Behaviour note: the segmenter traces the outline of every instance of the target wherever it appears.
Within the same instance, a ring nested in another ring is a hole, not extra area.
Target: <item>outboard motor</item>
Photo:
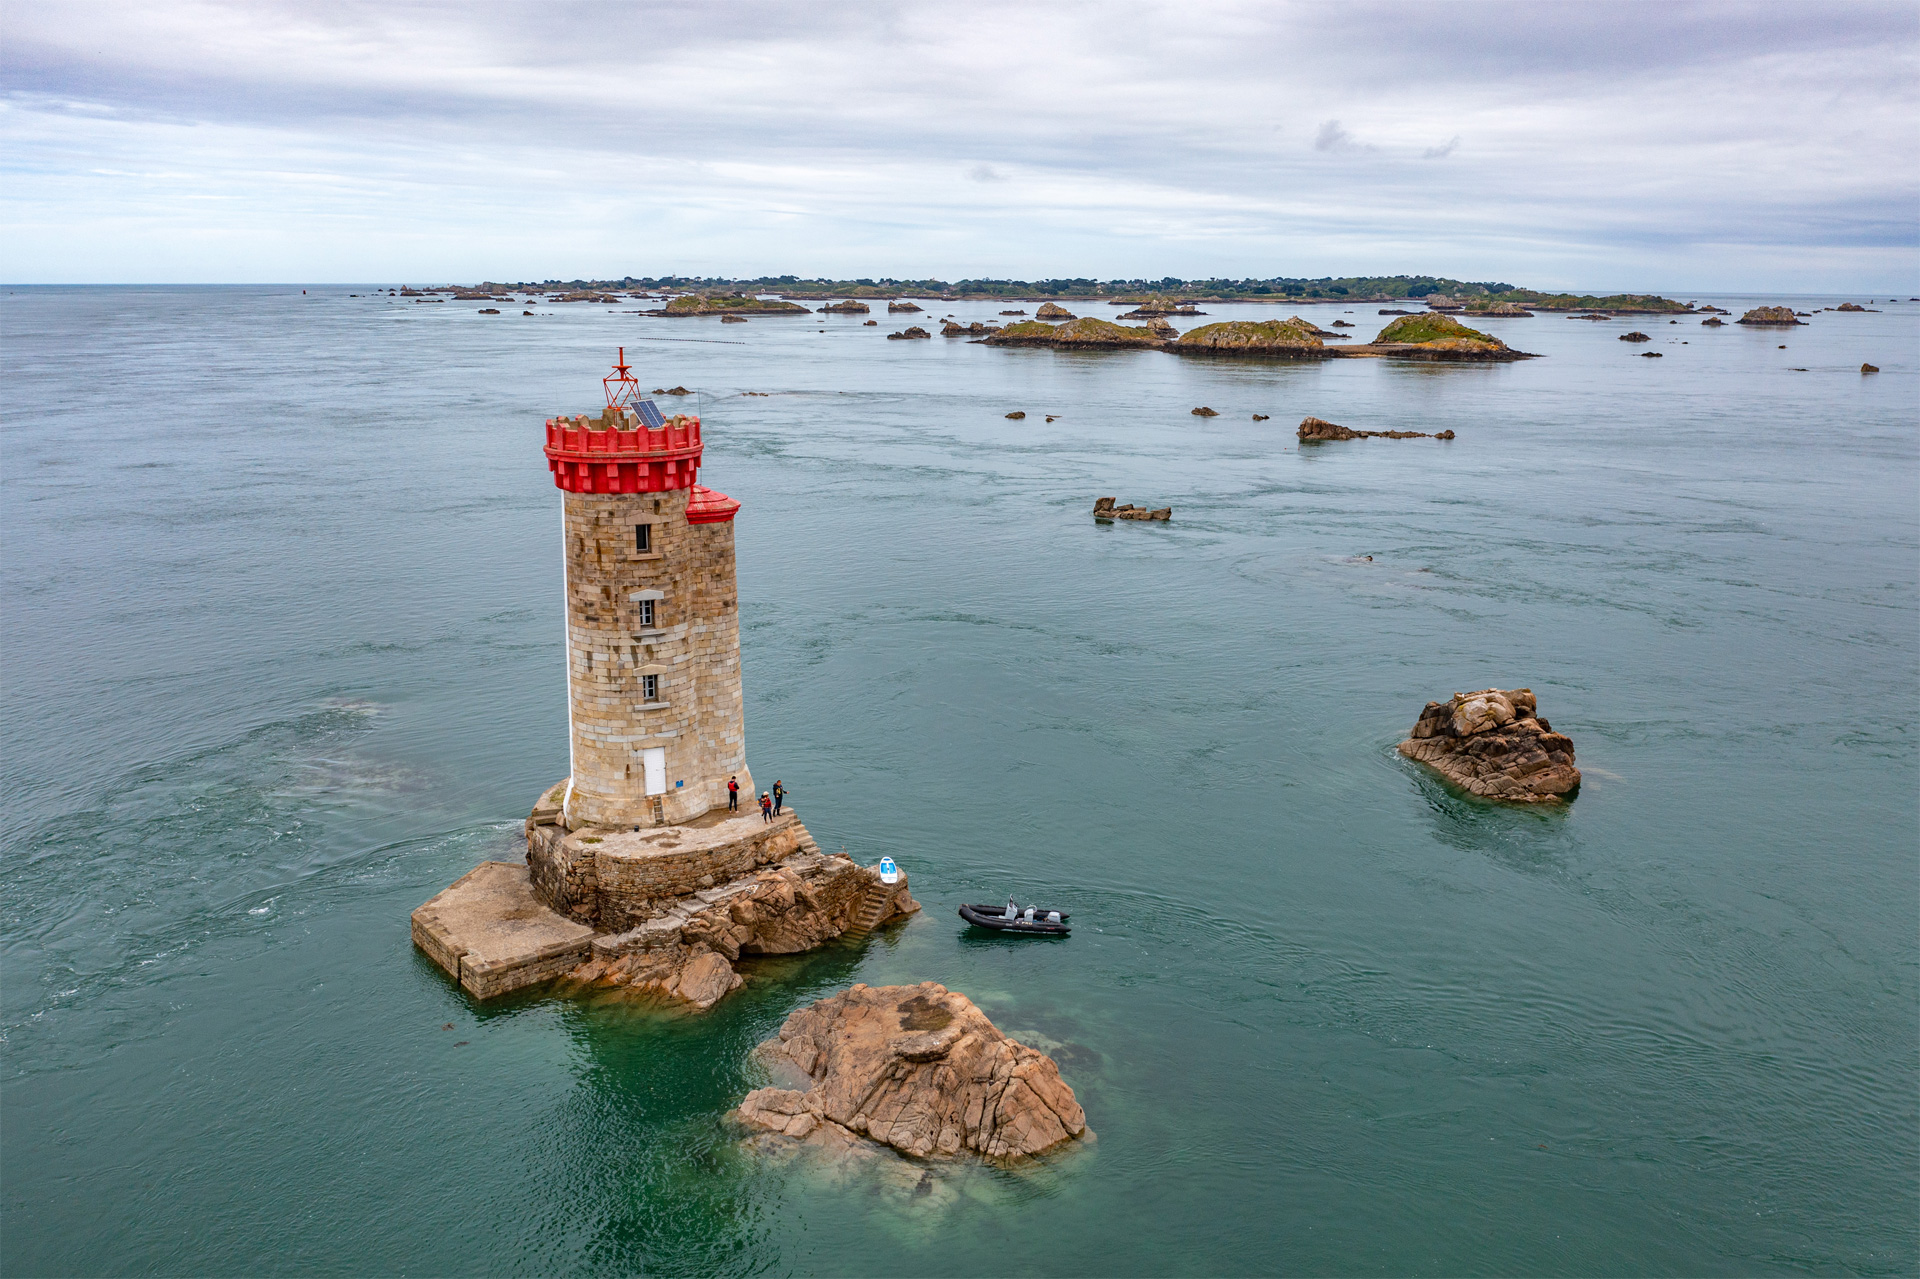
[[[1062,922],[1061,913],[1056,910],[1052,910],[1047,913],[1046,922],[1053,924],[1058,924]]]

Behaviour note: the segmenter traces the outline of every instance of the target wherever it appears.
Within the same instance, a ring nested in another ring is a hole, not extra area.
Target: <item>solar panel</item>
[[[643,425],[650,430],[664,429],[665,419],[655,403],[647,399],[637,399],[633,404]]]

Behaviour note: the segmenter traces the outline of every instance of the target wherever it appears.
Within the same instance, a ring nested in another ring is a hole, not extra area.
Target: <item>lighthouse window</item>
[[[638,600],[639,618],[639,625],[644,628],[652,628],[655,623],[655,601],[650,599]]]
[[[647,523],[635,525],[636,543],[636,550],[641,553],[650,552],[651,530],[652,525]]]
[[[658,686],[659,676],[650,674],[641,677],[643,700],[650,702],[658,700]]]

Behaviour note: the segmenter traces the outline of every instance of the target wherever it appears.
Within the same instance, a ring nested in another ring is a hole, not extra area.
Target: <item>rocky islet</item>
[[[1480,797],[1524,803],[1557,803],[1574,795],[1581,782],[1570,738],[1552,731],[1548,722],[1537,714],[1537,700],[1529,688],[1508,690],[1488,689],[1452,695],[1447,701],[1427,703],[1410,734],[1397,748],[1402,755],[1433,767],[1458,786]]]

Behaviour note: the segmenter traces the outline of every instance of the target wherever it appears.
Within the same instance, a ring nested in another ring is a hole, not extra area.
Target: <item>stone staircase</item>
[[[876,882],[869,885],[854,912],[851,923],[842,935],[847,938],[857,940],[865,937],[877,926],[892,896],[892,889]]]

